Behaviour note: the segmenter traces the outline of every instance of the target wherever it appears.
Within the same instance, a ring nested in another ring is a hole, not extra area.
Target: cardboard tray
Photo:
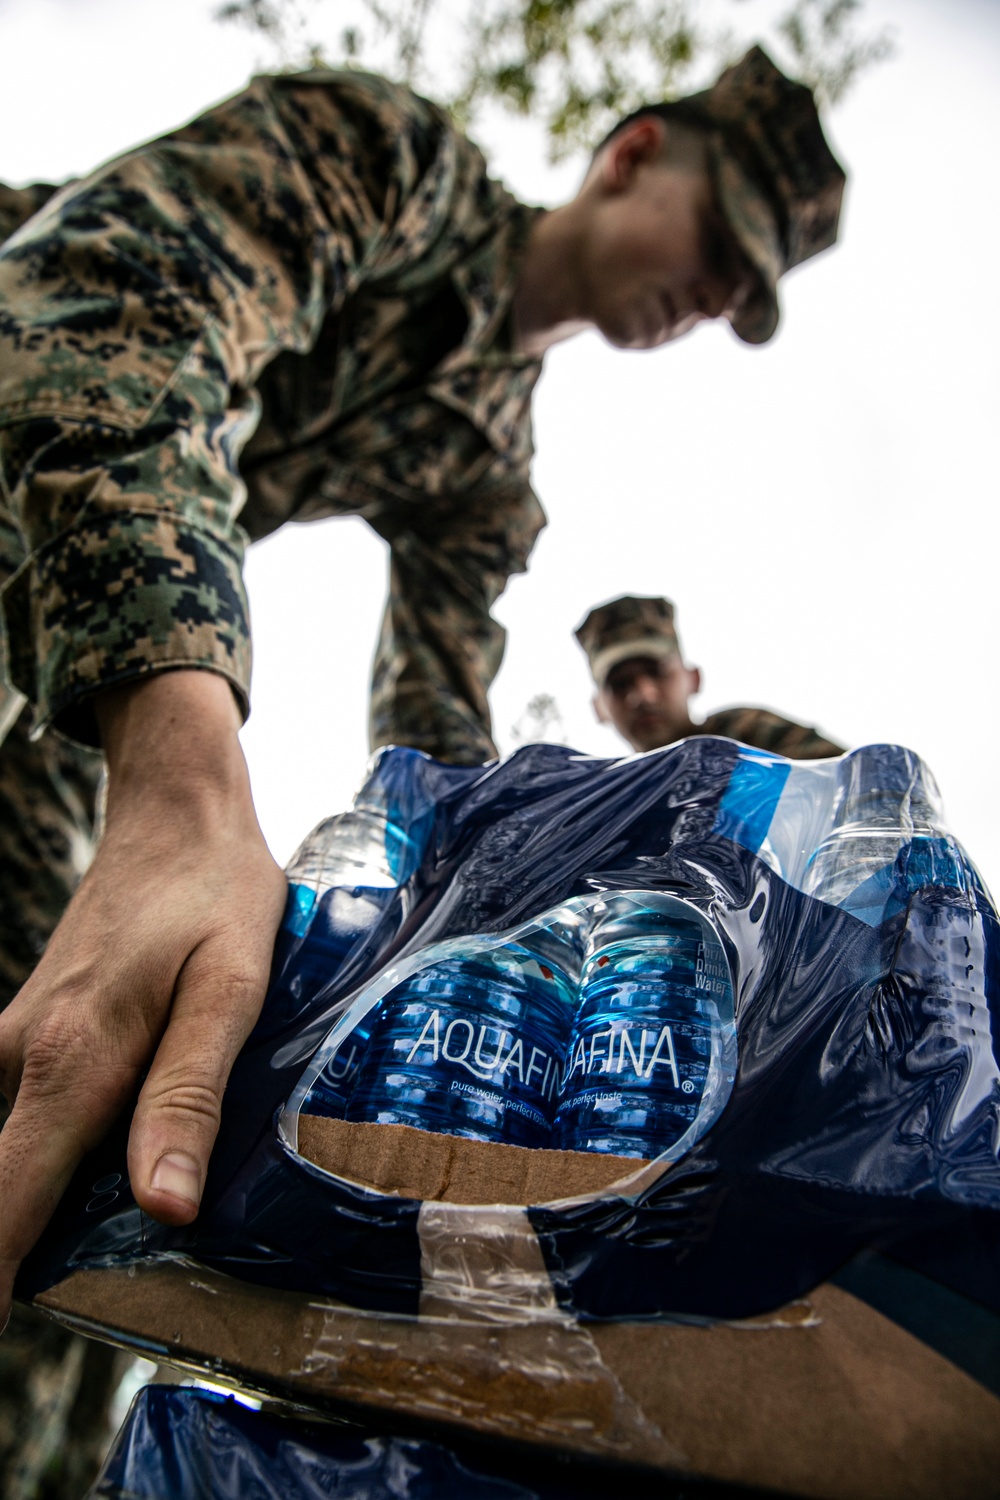
[[[830,1283],[775,1314],[736,1325],[695,1326],[625,1323],[583,1325],[546,1314],[514,1324],[454,1316],[438,1318],[431,1307],[417,1320],[364,1315],[331,1302],[245,1284],[192,1264],[163,1259],[120,1268],[77,1272],[36,1299],[37,1305],[74,1327],[220,1381],[335,1413],[429,1425],[438,1432],[500,1438],[677,1474],[753,1485],[818,1500],[989,1500],[1000,1488],[1000,1399],[893,1322]]]

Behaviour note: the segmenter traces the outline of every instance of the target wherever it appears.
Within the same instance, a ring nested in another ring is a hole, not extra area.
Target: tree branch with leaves
[[[821,104],[836,104],[868,68],[892,55],[893,41],[888,31],[863,28],[863,0],[797,0],[776,19],[765,17],[760,0],[352,0],[227,0],[216,11],[217,19],[250,27],[268,44],[271,64],[286,68],[322,65],[373,68],[446,102],[463,126],[487,103],[542,123],[553,161],[593,146],[619,118],[646,102],[669,99],[697,87],[759,39],[773,49],[791,72],[813,87]]]

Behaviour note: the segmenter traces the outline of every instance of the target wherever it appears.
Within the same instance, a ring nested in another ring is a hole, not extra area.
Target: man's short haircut
[[[634,122],[645,117],[654,116],[669,124],[680,125],[704,134],[711,128],[707,121],[692,111],[685,109],[684,101],[662,101],[641,106],[619,120],[608,132],[593,150],[591,160],[594,160],[609,142]]]

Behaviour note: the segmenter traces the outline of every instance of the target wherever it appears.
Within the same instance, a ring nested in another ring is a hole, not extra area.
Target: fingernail
[[[184,1153],[174,1152],[166,1154],[159,1159],[152,1174],[151,1187],[157,1191],[162,1191],[197,1205],[200,1197],[200,1173],[198,1165],[193,1158]]]

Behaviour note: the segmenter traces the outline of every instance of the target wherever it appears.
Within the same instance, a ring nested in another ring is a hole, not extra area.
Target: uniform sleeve
[[[264,79],[183,129],[143,147],[57,194],[0,248],[0,521],[19,529],[25,560],[3,589],[12,680],[35,704],[37,730],[51,722],[87,743],[96,739],[88,698],[97,690],[163,668],[193,666],[222,672],[246,705],[250,665],[248,615],[241,573],[243,538],[237,520],[244,496],[237,458],[258,417],[255,378],[279,351],[311,348],[325,314],[344,299],[361,262],[378,238],[385,203],[372,203],[356,173],[317,165],[315,152],[336,135],[337,109],[330,87],[286,92]],[[382,161],[382,195],[402,204],[411,188],[403,155]]]
[[[799,760],[821,759],[845,754],[845,747],[825,737],[816,729],[759,708],[732,708],[709,715],[700,729],[701,733],[724,736],[759,749]]]
[[[475,494],[411,510],[394,526],[387,511],[374,525],[390,543],[389,594],[373,669],[370,728],[372,749],[391,743],[411,746],[451,764],[477,765],[498,755],[492,738],[488,691],[504,656],[505,630],[490,613],[511,574],[525,571],[533,543],[546,521],[540,503],[526,480],[495,487],[482,486]]]

